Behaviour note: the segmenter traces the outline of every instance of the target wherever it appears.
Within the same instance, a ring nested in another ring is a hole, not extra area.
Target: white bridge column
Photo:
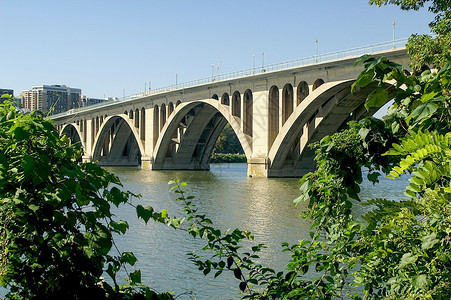
[[[85,120],[85,126],[84,131],[85,129],[84,137],[86,138],[85,141],[85,145],[84,154],[82,158],[83,163],[84,162],[91,162],[92,160],[93,143],[92,141],[93,127],[93,123],[91,119],[90,117],[89,119]]]
[[[153,115],[154,117],[153,107],[151,108],[145,108],[145,136],[144,147],[145,151],[142,155],[141,160],[141,168],[144,170],[150,170],[152,169],[152,165],[153,143]]]
[[[269,150],[268,143],[268,92],[265,88],[263,91],[253,92],[253,114],[252,123],[253,121],[252,130],[252,153],[251,157],[248,157],[248,171],[247,173],[249,177],[267,177],[268,162],[268,154]]]

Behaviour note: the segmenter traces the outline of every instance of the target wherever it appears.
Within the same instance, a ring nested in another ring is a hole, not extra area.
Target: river
[[[251,231],[255,236],[255,244],[263,243],[268,246],[261,255],[262,262],[277,270],[282,270],[289,259],[288,254],[282,251],[282,242],[295,243],[300,239],[308,237],[309,223],[299,218],[300,211],[307,209],[305,203],[295,209],[292,202],[299,194],[299,179],[251,178],[246,177],[247,164],[212,164],[210,171],[146,171],[134,168],[109,168],[109,170],[118,175],[127,190],[142,194],[142,198],[133,200],[134,204],[152,205],[156,210],[167,209],[170,216],[183,216],[182,204],[175,200],[176,196],[169,191],[168,181],[177,178],[188,183],[187,194],[195,196],[195,202],[200,212],[204,212],[221,230],[238,228]],[[212,274],[204,276],[188,258],[187,253],[201,249],[205,242],[198,239],[194,239],[186,233],[150,221],[146,226],[142,220],[137,220],[135,211],[129,206],[116,211],[117,216],[129,222],[130,228],[128,233],[117,240],[121,250],[133,250],[139,261],[136,266],[142,271],[143,282],[159,292],[171,290],[180,299],[235,299],[239,297],[238,282],[229,271],[215,279]],[[405,180],[398,181],[381,178],[381,185],[374,186],[366,180],[362,185],[361,199],[381,197],[398,200],[402,196]],[[355,214],[361,214],[365,207],[357,205]]]

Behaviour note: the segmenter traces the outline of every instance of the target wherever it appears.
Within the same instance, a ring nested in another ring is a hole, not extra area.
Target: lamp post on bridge
[[[315,63],[319,62],[318,61],[318,40],[316,40],[315,43]]]
[[[252,71],[253,69],[253,75],[255,75],[255,54],[253,54],[252,58],[253,56],[253,66]]]
[[[395,49],[395,20],[393,23],[393,49]]]

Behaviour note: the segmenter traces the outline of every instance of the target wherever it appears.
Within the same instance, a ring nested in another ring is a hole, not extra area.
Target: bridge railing
[[[217,75],[190,81],[171,85],[164,87],[142,92],[117,99],[118,100],[110,100],[100,103],[95,104],[61,113],[49,117],[59,117],[93,109],[98,107],[107,106],[119,102],[124,102],[139,98],[158,94],[175,90],[198,86],[205,84],[239,78],[248,76],[257,75],[267,72],[278,71],[291,68],[304,66],[357,56],[395,49],[402,48],[406,45],[408,38],[381,43],[334,52],[298,59],[280,63],[273,64]]]

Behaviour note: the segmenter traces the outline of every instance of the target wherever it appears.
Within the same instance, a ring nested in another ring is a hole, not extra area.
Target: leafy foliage
[[[45,298],[88,299],[92,298],[127,299],[138,297],[168,299],[173,298],[168,294],[158,295],[149,288],[141,285],[139,269],[129,274],[128,283],[119,287],[117,280],[117,273],[127,265],[135,265],[136,257],[130,252],[123,252],[113,256],[111,250],[115,248],[113,234],[124,234],[128,228],[127,222],[115,220],[109,208],[127,203],[131,197],[138,196],[119,189],[121,184],[117,177],[92,163],[80,163],[82,151],[78,145],[70,145],[68,138],[60,137],[51,122],[42,119],[40,115],[23,115],[8,100],[0,106],[0,260],[0,284],[8,289],[7,297],[16,299]],[[105,273],[111,277],[112,286],[101,276]]]
[[[213,150],[213,154],[244,154],[243,148],[242,147],[235,133],[229,123],[224,128],[217,140],[215,146]]]
[[[245,154],[230,154],[218,153],[214,153],[211,155],[210,162],[213,163],[244,163],[248,160],[247,159]]]

